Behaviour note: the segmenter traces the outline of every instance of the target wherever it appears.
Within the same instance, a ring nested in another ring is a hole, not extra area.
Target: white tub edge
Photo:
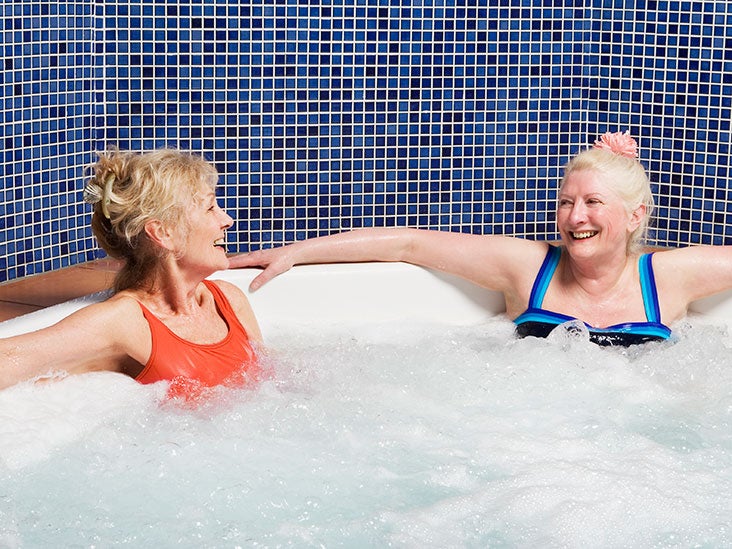
[[[276,278],[255,293],[248,292],[248,284],[261,271],[257,269],[237,269],[217,272],[209,278],[226,280],[239,286],[248,295],[265,335],[279,326],[296,324],[332,326],[336,325],[407,321],[436,322],[448,324],[476,324],[505,311],[505,301],[500,293],[482,288],[455,276],[403,263],[348,263],[342,264],[297,266]],[[31,313],[0,323],[0,337],[7,337],[48,326],[86,305],[103,299],[109,294],[102,292]],[[711,322],[732,325],[732,290],[694,302],[690,308],[690,315]]]
[[[336,325],[407,321],[440,322],[448,324],[473,324],[503,312],[505,307],[502,295],[479,287],[457,277],[403,263],[349,263],[345,264],[297,266],[276,278],[254,293],[248,291],[249,282],[262,271],[258,269],[234,269],[215,273],[209,278],[229,281],[240,287],[248,296],[264,333],[281,325],[305,324]],[[6,337],[38,329],[52,324],[84,306],[104,299],[109,294],[100,292],[34,312],[0,323],[0,337]]]
[[[217,273],[210,278],[232,281],[245,290],[264,330],[276,324],[319,324],[326,325],[409,321],[438,322],[449,324],[474,324],[505,311],[505,302],[501,294],[477,286],[457,277],[404,263],[359,263],[347,264],[298,266],[273,280],[256,292],[251,293],[246,290],[249,283],[260,271],[256,269],[232,270]]]

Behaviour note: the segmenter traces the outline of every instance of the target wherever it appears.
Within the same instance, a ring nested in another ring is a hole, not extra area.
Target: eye
[[[571,206],[573,204],[571,200],[567,199],[560,199],[559,204],[560,208],[561,207]]]

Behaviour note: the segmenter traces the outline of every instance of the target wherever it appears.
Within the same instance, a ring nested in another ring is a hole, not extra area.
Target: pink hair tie
[[[597,140],[593,143],[595,148],[605,149],[619,155],[631,158],[637,158],[637,143],[635,139],[630,136],[628,131],[624,132],[608,132],[604,134]]]

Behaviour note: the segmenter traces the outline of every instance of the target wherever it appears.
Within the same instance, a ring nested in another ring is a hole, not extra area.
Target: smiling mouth
[[[570,233],[573,239],[577,240],[581,240],[590,238],[594,236],[599,232],[597,231],[582,231],[578,232],[572,232]]]
[[[220,248],[225,251],[226,251],[226,242],[224,238],[220,238],[214,242],[214,247]]]

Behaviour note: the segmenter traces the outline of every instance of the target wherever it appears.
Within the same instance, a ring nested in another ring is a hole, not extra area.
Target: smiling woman
[[[197,155],[166,149],[139,154],[114,150],[101,153],[84,190],[84,200],[94,206],[92,229],[100,244],[109,255],[124,262],[114,282],[114,294],[106,301],[89,305],[50,327],[0,341],[0,388],[47,373],[51,367],[71,374],[102,370],[123,373],[145,383],[170,379],[172,393],[188,395],[202,387],[225,383],[246,383],[259,373],[254,347],[262,340],[259,327],[245,294],[233,284],[203,279],[229,266],[223,245],[226,231],[234,221],[219,207],[214,194],[218,176],[214,167]]]
[[[645,239],[649,220],[652,213],[654,203],[649,180],[645,170],[637,158],[636,141],[626,134],[606,134],[596,141],[595,146],[575,156],[565,168],[563,181],[559,193],[558,216],[558,229],[571,231],[561,236],[568,243],[593,237],[600,233],[584,218],[594,214],[607,217],[603,224],[626,217],[619,211],[615,212],[609,210],[622,208],[630,220],[630,225],[618,227],[616,237],[627,244],[628,253],[634,253],[640,250]]]
[[[558,229],[563,241],[559,244],[490,235],[476,235],[412,229],[364,229],[300,242],[275,249],[262,250],[230,258],[231,267],[266,266],[264,272],[252,282],[252,290],[296,264],[365,261],[401,261],[442,270],[504,294],[507,314],[516,323],[518,335],[543,337],[558,327],[587,329],[591,340],[601,345],[626,345],[670,337],[672,325],[686,315],[690,302],[732,288],[732,246],[700,246],[643,254],[641,249],[653,203],[649,180],[636,155],[637,143],[625,133],[608,133],[595,142],[595,146],[578,154],[567,166],[559,194]]]

